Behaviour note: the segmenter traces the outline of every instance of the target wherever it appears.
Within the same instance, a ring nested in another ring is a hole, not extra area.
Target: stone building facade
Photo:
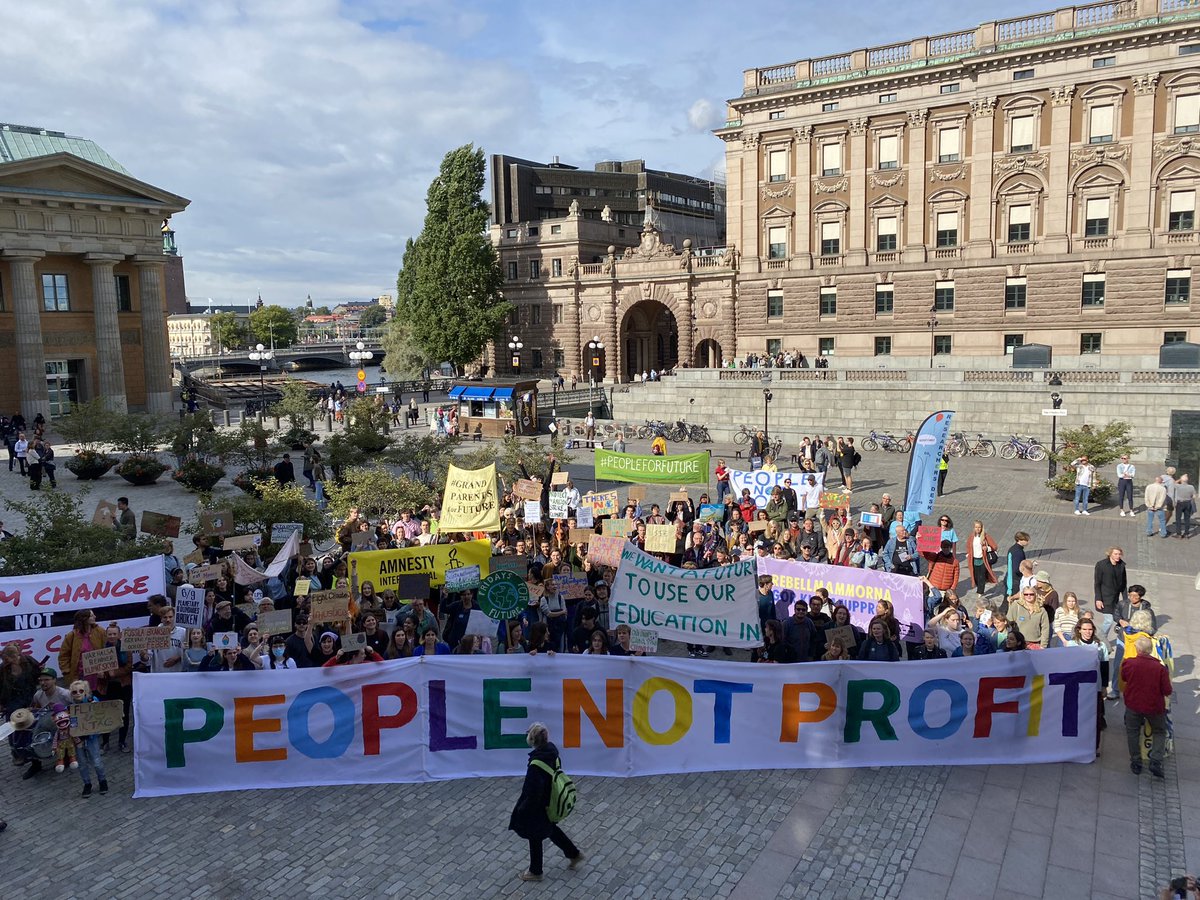
[[[0,410],[22,412],[28,420],[40,412],[49,418],[66,410],[71,403],[101,397],[115,410],[140,409],[168,413],[171,408],[171,374],[165,317],[163,221],[187,207],[189,201],[135,179],[92,142],[41,129],[0,125],[0,348]]]
[[[1196,204],[1200,167],[1200,7],[1186,0],[1125,0],[1079,6],[982,25],[975,29],[745,71],[742,96],[729,102],[729,121],[716,132],[726,143],[729,241],[742,251],[737,283],[737,351],[796,349],[810,356],[867,357],[882,365],[944,362],[1000,365],[1015,345],[1037,343],[1052,346],[1055,363],[1099,364],[1100,357],[1153,356],[1164,342],[1200,341],[1200,302],[1196,301]]]

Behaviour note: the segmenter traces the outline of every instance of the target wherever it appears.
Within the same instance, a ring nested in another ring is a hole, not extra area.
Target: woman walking
[[[973,526],[973,532],[968,541],[968,549],[970,560],[972,579],[978,596],[984,597],[989,585],[997,583],[997,578],[993,571],[992,566],[997,557],[997,545],[994,539],[985,531],[983,523],[977,520]]]
[[[527,730],[526,741],[531,750],[522,792],[510,816],[509,829],[528,841],[530,850],[530,867],[519,876],[522,881],[541,881],[543,877],[543,842],[548,838],[561,850],[569,861],[569,869],[578,869],[585,857],[556,823],[551,823],[547,810],[551,799],[552,773],[561,767],[558,749],[549,739],[546,725],[536,721]]]

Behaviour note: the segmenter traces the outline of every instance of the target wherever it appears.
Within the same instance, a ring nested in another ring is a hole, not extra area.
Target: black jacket
[[[917,660],[944,659],[948,656],[946,651],[939,646],[929,649],[923,643],[918,645],[914,645],[910,647],[909,660]]]
[[[1113,565],[1106,556],[1095,564],[1094,577],[1094,599],[1102,604],[1104,613],[1111,614],[1116,613],[1116,602],[1127,595],[1127,574],[1124,559]]]
[[[554,827],[547,815],[551,789],[552,777],[536,765],[528,764],[522,792],[510,816],[509,829],[517,833],[521,838],[536,840],[547,838]],[[554,768],[560,752],[553,743],[549,742],[543,746],[530,752],[529,761],[539,760]]]

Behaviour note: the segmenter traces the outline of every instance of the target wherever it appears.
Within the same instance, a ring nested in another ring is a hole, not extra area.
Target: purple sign
[[[789,616],[796,600],[809,600],[817,588],[826,588],[833,605],[844,604],[850,612],[852,623],[865,631],[876,614],[877,601],[883,599],[892,603],[902,640],[917,641],[924,628],[923,588],[919,578],[850,567],[761,558],[756,560],[758,575],[771,575],[773,580],[773,591],[778,609],[786,608]]]

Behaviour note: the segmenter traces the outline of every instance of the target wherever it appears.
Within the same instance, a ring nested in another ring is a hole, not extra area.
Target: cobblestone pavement
[[[1199,555],[1187,541],[1145,537],[1145,519],[1121,519],[1110,507],[1079,518],[1041,487],[1045,465],[972,459],[955,463],[939,511],[952,515],[963,534],[979,516],[1005,549],[1017,527],[1032,534],[1031,550],[1059,588],[1089,595],[1092,563],[1113,543],[1125,547],[1132,576],[1145,585],[1175,648],[1174,752],[1163,781],[1129,773],[1119,703],[1108,703],[1102,754],[1095,764],[709,773],[636,779],[581,779],[582,803],[566,829],[590,857],[581,871],[571,872],[548,845],[545,884],[522,884],[514,877],[527,863],[525,844],[504,829],[520,782],[507,778],[414,785],[370,785],[132,800],[130,755],[107,755],[111,794],[82,800],[78,777],[47,775],[23,783],[14,768],[0,769],[0,815],[11,823],[0,842],[8,883],[22,898],[387,896],[426,897],[810,898],[1115,898],[1150,897],[1174,875],[1200,870],[1200,765],[1195,648],[1200,646],[1200,623],[1193,584]],[[907,456],[868,453],[857,480],[860,496],[901,495]],[[130,493],[135,508],[192,515],[193,500],[173,484],[128,491],[112,476],[99,485],[95,495]],[[0,473],[0,496],[28,496],[17,476]],[[582,489],[592,486],[584,452],[570,468]],[[79,487],[66,472],[60,484],[72,492]]]

